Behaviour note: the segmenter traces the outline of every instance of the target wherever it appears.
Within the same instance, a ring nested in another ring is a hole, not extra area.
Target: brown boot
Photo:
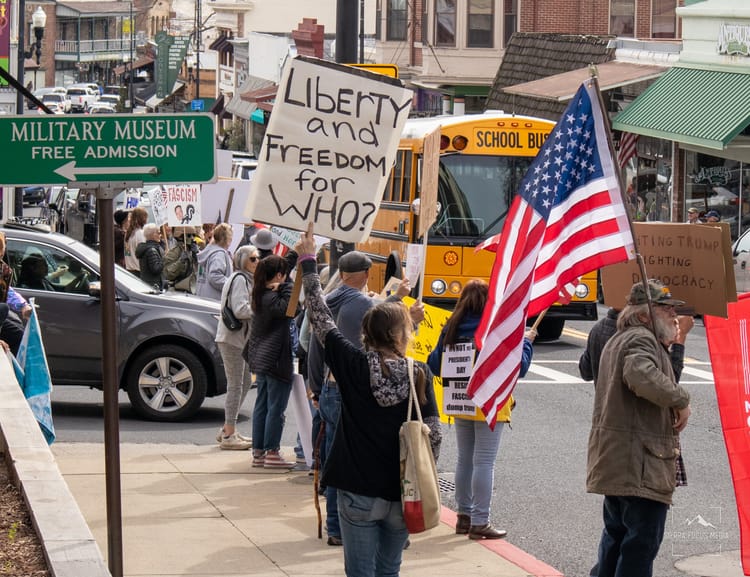
[[[470,515],[458,514],[455,529],[455,533],[463,535],[469,533],[469,530],[471,523]]]
[[[507,531],[503,530],[497,530],[488,523],[484,525],[471,525],[468,533],[469,538],[473,540],[492,539],[498,539],[503,538],[507,535]]]

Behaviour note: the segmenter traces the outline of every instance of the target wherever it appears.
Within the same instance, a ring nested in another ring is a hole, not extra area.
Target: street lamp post
[[[25,58],[31,58],[35,53],[37,66],[40,62],[42,41],[47,17],[41,6],[38,6],[32,16],[32,21],[35,37],[35,43],[27,52],[25,49],[25,0],[19,0],[18,37],[18,63],[17,72],[18,80],[23,86],[25,69],[24,62]],[[23,198],[22,189],[17,187],[15,192],[14,209],[14,214],[19,217],[23,215]],[[24,111],[24,95],[22,91],[18,89],[17,93],[16,114],[21,116]]]

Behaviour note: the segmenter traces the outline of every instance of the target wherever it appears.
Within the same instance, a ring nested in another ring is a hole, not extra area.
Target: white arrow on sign
[[[76,161],[72,161],[62,166],[54,171],[56,173],[71,181],[75,180],[75,175],[103,175],[118,174],[156,174],[158,170],[156,166],[126,167],[80,167],[76,168]]]

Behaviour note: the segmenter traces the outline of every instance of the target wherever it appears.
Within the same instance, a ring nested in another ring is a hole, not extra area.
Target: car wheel
[[[556,318],[544,318],[542,320],[537,328],[537,340],[541,342],[544,341],[558,340],[562,333],[564,326],[564,319]]]
[[[187,419],[197,412],[205,398],[207,389],[207,375],[203,366],[194,353],[178,345],[160,345],[146,350],[138,356],[132,364],[126,379],[126,390],[133,408],[138,415],[147,419],[158,421],[177,421]]]

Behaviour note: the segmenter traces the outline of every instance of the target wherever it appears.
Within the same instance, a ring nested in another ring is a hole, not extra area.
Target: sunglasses
[[[250,256],[252,257],[248,257],[248,260],[253,263],[257,262],[259,259],[259,257],[255,256]]]

